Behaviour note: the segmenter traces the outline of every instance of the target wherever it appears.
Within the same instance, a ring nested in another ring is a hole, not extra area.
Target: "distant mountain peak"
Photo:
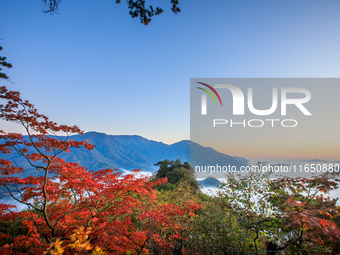
[[[158,168],[154,164],[165,159],[172,160],[180,159],[183,162],[190,162],[190,149],[193,150],[200,160],[200,163],[205,162],[208,164],[229,164],[241,164],[229,155],[218,152],[211,148],[205,147],[189,140],[183,140],[169,145],[162,142],[150,140],[138,135],[110,135],[94,131],[90,131],[80,135],[73,135],[68,138],[78,141],[87,140],[96,147],[92,150],[73,148],[70,153],[64,153],[60,155],[66,162],[76,162],[90,170],[108,169],[106,168],[125,170],[142,169],[142,171],[156,171]],[[11,155],[4,155],[7,159],[13,161],[19,159],[15,153]]]

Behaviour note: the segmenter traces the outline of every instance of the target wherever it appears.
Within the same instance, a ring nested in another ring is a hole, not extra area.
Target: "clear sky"
[[[140,24],[139,20],[130,18],[125,1],[118,5],[112,0],[62,0],[59,15],[44,14],[42,1],[0,0],[0,43],[5,49],[1,52],[15,67],[7,72],[14,84],[0,81],[11,89],[19,91],[43,113],[60,124],[77,125],[85,131],[96,131],[111,134],[138,134],[150,139],[171,143],[190,138],[190,77],[340,77],[340,2],[336,0],[274,0],[183,0],[179,2],[182,12],[177,15],[171,14],[169,0],[158,1],[165,11],[147,26]],[[14,128],[1,123],[3,130]]]

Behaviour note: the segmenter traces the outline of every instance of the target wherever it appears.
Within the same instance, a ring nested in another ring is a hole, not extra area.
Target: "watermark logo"
[[[202,115],[206,115],[207,113],[207,96],[206,94],[202,94],[201,99],[201,113]],[[210,89],[217,97],[218,98],[221,105],[222,106],[223,106],[222,103],[220,96],[215,89],[211,86],[205,83],[200,82],[196,82]],[[217,104],[217,103],[214,97],[211,92],[206,89],[199,87],[196,88],[205,91],[213,100],[215,104],[216,106]]]
[[[259,109],[254,106],[254,95],[252,87],[248,87],[246,95],[244,93],[238,86],[231,84],[214,84],[214,87],[206,83],[200,82],[195,82],[197,83],[206,87],[207,88],[195,87],[207,93],[201,94],[201,117],[208,114],[207,94],[211,97],[215,105],[218,106],[215,96],[217,97],[220,103],[221,107],[223,107],[222,100],[219,94],[223,95],[231,92],[233,105],[232,106],[232,112],[233,116],[244,116],[247,109],[249,113],[258,116],[269,116],[275,113],[279,110],[281,116],[287,116],[287,106],[291,105],[292,107],[296,107],[303,115],[308,116],[312,115],[305,105],[307,103],[311,100],[311,92],[305,88],[295,87],[284,87],[280,88],[276,87],[271,87],[271,98],[265,98],[265,101],[271,100],[271,104],[269,108],[265,109]],[[237,121],[235,119],[215,118],[213,120],[213,127],[230,124],[230,127],[240,125],[244,127],[262,127],[268,124],[273,128],[278,121],[282,127],[295,127],[299,124],[296,119],[269,119],[271,118],[263,119],[252,119]],[[256,98],[258,101],[263,100],[263,96],[262,98]],[[219,90],[220,94],[216,91]]]
[[[311,95],[310,91],[304,88],[290,87],[282,87],[280,93],[281,91],[281,105],[280,103],[281,111],[281,115],[283,116],[287,115],[287,105],[295,105],[304,115],[308,116],[312,115],[304,105],[306,103],[311,100]],[[217,89],[226,89],[230,91],[232,95],[233,101],[233,115],[245,115],[245,96],[242,90],[238,87],[234,85],[230,84],[216,84],[213,86]],[[248,87],[247,92],[247,105],[250,112],[255,115],[262,116],[271,115],[277,110],[278,106],[278,101],[279,95],[277,86],[272,88],[272,104],[269,109],[259,110],[254,107],[253,91],[253,87]],[[201,101],[201,115],[207,115],[207,98],[206,94],[202,94]],[[200,82],[196,82],[209,88],[218,98],[222,107],[222,102],[220,97],[216,90],[211,86],[207,84]],[[207,90],[200,87],[196,87],[206,92],[213,100],[216,106],[217,105],[216,101],[213,95]],[[303,98],[288,98],[288,95],[293,93],[303,95]]]
[[[213,174],[218,178],[224,178],[226,172],[233,172],[244,173],[258,169],[257,162],[261,162],[262,170],[279,174],[283,173],[288,176],[296,176],[321,172],[331,172],[334,166],[338,171],[340,146],[338,132],[340,125],[340,120],[336,111],[340,108],[340,102],[338,98],[340,93],[340,78],[207,78],[199,77],[190,79],[190,162],[199,178],[205,178]]]

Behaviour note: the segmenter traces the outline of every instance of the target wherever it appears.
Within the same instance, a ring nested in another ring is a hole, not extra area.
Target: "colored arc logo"
[[[198,83],[205,86],[210,89],[210,90],[214,92],[214,93],[218,98],[221,105],[222,107],[222,102],[220,97],[216,90],[214,88],[207,84],[200,82],[196,82]],[[215,104],[216,105],[217,105],[216,101],[212,93],[206,89],[199,87],[197,87],[197,88],[202,90],[206,92],[206,93],[210,95],[210,96],[213,100]]]

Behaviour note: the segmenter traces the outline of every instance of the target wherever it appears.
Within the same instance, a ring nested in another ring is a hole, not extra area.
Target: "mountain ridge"
[[[151,140],[138,135],[110,135],[94,131],[90,131],[80,135],[73,135],[68,138],[77,141],[82,141],[87,140],[96,147],[92,150],[88,150],[79,148],[71,149],[70,153],[64,152],[60,154],[61,158],[68,162],[76,162],[90,170],[97,171],[97,170],[110,168],[122,171],[130,171],[134,169],[140,169],[147,172],[155,171],[158,169],[154,164],[165,159],[172,160],[180,159],[183,162],[190,162],[190,148],[197,155],[198,159],[196,163],[200,164],[204,163],[212,165],[219,164],[229,164],[244,165],[243,162],[239,162],[234,157],[218,152],[211,148],[202,146],[189,140],[182,140],[169,145],[162,142]],[[22,164],[18,156],[14,154],[12,155],[5,155],[7,160],[15,161]]]

